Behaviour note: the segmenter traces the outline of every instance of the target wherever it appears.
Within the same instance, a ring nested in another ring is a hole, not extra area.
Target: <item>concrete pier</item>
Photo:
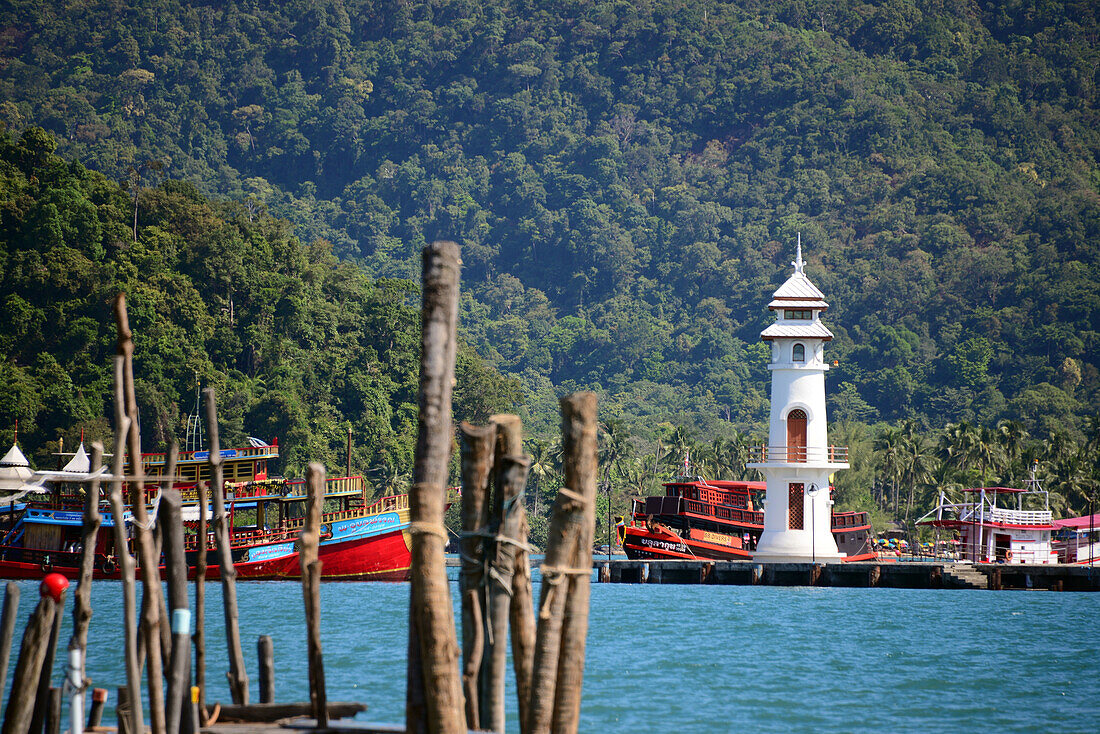
[[[594,564],[598,581],[607,583],[697,584],[740,585],[909,588],[918,589],[1021,589],[1067,591],[1100,591],[1100,567],[1060,565],[982,564],[932,562],[796,563],[758,563],[749,561],[664,560],[596,560]]]

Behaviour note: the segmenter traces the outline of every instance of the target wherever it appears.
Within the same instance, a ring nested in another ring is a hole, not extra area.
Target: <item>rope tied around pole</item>
[[[415,535],[433,535],[441,538],[446,542],[449,538],[448,531],[444,525],[423,521],[415,521],[409,523],[408,531]]]
[[[553,567],[544,565],[540,565],[539,569],[542,576],[542,581],[548,588],[547,592],[543,597],[539,612],[539,619],[550,619],[549,608],[553,597],[560,589],[562,582],[570,576],[581,576],[591,574],[592,570],[588,568]]]

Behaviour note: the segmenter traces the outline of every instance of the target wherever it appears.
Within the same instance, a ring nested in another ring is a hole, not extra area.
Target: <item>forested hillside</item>
[[[148,2],[8,3],[0,13],[0,118],[13,132],[38,124],[58,138],[58,154],[119,180],[138,202],[138,232],[157,226],[155,202],[183,189],[205,192],[235,213],[235,228],[267,212],[289,219],[302,242],[331,241],[333,252],[372,277],[413,278],[422,242],[442,235],[460,241],[465,256],[463,329],[489,364],[522,382],[530,426],[547,438],[556,422],[555,394],[577,387],[594,387],[635,453],[700,435],[743,442],[766,418],[768,377],[759,338],[770,293],[786,278],[797,232],[802,233],[810,276],[828,296],[836,367],[829,375],[831,417],[856,427],[913,420],[908,434],[925,436],[949,424],[987,427],[1009,418],[1037,439],[1083,442],[1087,417],[1100,411],[1100,118],[1100,32],[1096,3],[939,0],[721,2],[372,2],[352,0],[211,3],[152,0]],[[213,314],[230,298],[223,279],[204,302]],[[880,457],[874,484],[881,491],[888,474]],[[128,198],[120,192],[118,222],[125,220]]]
[[[53,155],[54,142],[42,129],[31,127],[17,140],[0,135],[0,290],[4,317],[0,331],[0,407],[5,442],[11,439],[15,418],[20,420],[21,444],[41,467],[53,467],[58,435],[66,437],[70,448],[83,428],[91,438],[109,441],[113,391],[111,361],[117,339],[110,306],[117,291],[127,293],[130,324],[135,334],[135,381],[146,448],[162,451],[173,437],[182,442],[184,417],[196,407],[195,382],[216,389],[224,445],[245,445],[246,434],[281,440],[283,470],[301,474],[308,460],[326,460],[330,466],[343,466],[348,427],[353,428],[355,469],[370,471],[380,487],[401,477],[410,467],[415,436],[419,321],[416,290],[406,281],[372,280],[351,264],[338,262],[322,240],[306,248],[291,235],[287,224],[234,203],[212,204],[188,182],[170,182],[141,194],[139,237],[133,238],[131,195],[99,174]],[[516,401],[519,390],[464,347],[459,362],[462,382],[456,393],[456,415],[479,421]]]

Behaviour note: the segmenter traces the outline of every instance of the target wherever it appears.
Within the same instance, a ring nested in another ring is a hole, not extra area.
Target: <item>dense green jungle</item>
[[[941,488],[1020,483],[1033,460],[1059,514],[1084,512],[1100,483],[1100,114],[1100,28],[1097,4],[1088,1],[840,0],[582,2],[295,0],[286,3],[146,1],[10,2],[0,8],[0,438],[8,443],[18,418],[20,444],[40,467],[80,435],[106,438],[110,411],[111,299],[120,289],[129,296],[145,447],[181,438],[198,382],[217,388],[224,441],[279,436],[285,473],[298,475],[311,458],[342,467],[347,428],[353,429],[353,464],[382,494],[408,485],[416,417],[419,251],[432,238],[454,238],[463,248],[464,273],[455,418],[482,421],[496,410],[521,413],[529,436],[534,538],[559,484],[557,396],[592,388],[601,396],[603,500],[621,514],[631,495],[654,492],[689,454],[706,476],[742,477],[749,445],[763,441],[768,411],[767,351],[759,338],[771,293],[786,279],[800,232],[809,275],[828,298],[830,441],[851,447],[853,469],[836,476],[838,508],[873,509],[876,524],[913,521]]]

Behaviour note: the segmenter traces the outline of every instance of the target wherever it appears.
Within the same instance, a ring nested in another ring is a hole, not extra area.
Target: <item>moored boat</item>
[[[269,476],[268,462],[278,458],[278,445],[252,439],[249,447],[221,451],[225,479],[226,511],[234,566],[240,579],[299,579],[298,535],[304,523],[306,500],[304,482]],[[362,475],[326,479],[319,554],[323,578],[345,580],[406,580],[411,566],[408,499],[404,494],[367,501],[367,486]],[[82,445],[72,460],[61,471],[44,473],[50,491],[27,502],[0,540],[0,578],[36,578],[53,571],[75,579],[79,574],[85,483],[90,467]],[[200,545],[198,483],[209,481],[209,455],[204,450],[180,453],[174,480],[184,500],[185,545],[191,578],[195,575]],[[104,498],[100,501],[104,525],[97,537],[93,578],[119,578],[119,553],[132,553],[132,539],[121,550],[114,545],[113,519]],[[141,472],[148,477],[163,477],[167,468],[164,454],[144,454]],[[207,578],[218,578],[218,558],[213,532],[207,530]],[[154,481],[148,485],[148,515],[155,517],[161,489]],[[132,517],[128,509],[124,514],[129,539]],[[208,504],[207,518],[213,514]]]
[[[665,495],[633,498],[630,518],[621,518],[618,528],[619,541],[629,559],[687,559],[750,560],[764,528],[764,512],[756,509],[760,496],[766,489],[766,482],[719,480],[708,480],[700,476],[681,476],[665,484]],[[845,561],[872,560],[878,558],[871,545],[872,531],[868,512],[833,512],[832,532]]]
[[[1053,523],[1048,494],[1036,479],[1034,467],[1024,488],[998,487],[982,487],[963,490],[963,500],[953,501],[941,489],[936,507],[917,521],[918,525],[950,530],[958,533],[960,559],[978,563],[1050,564],[1060,561],[1052,542]]]

